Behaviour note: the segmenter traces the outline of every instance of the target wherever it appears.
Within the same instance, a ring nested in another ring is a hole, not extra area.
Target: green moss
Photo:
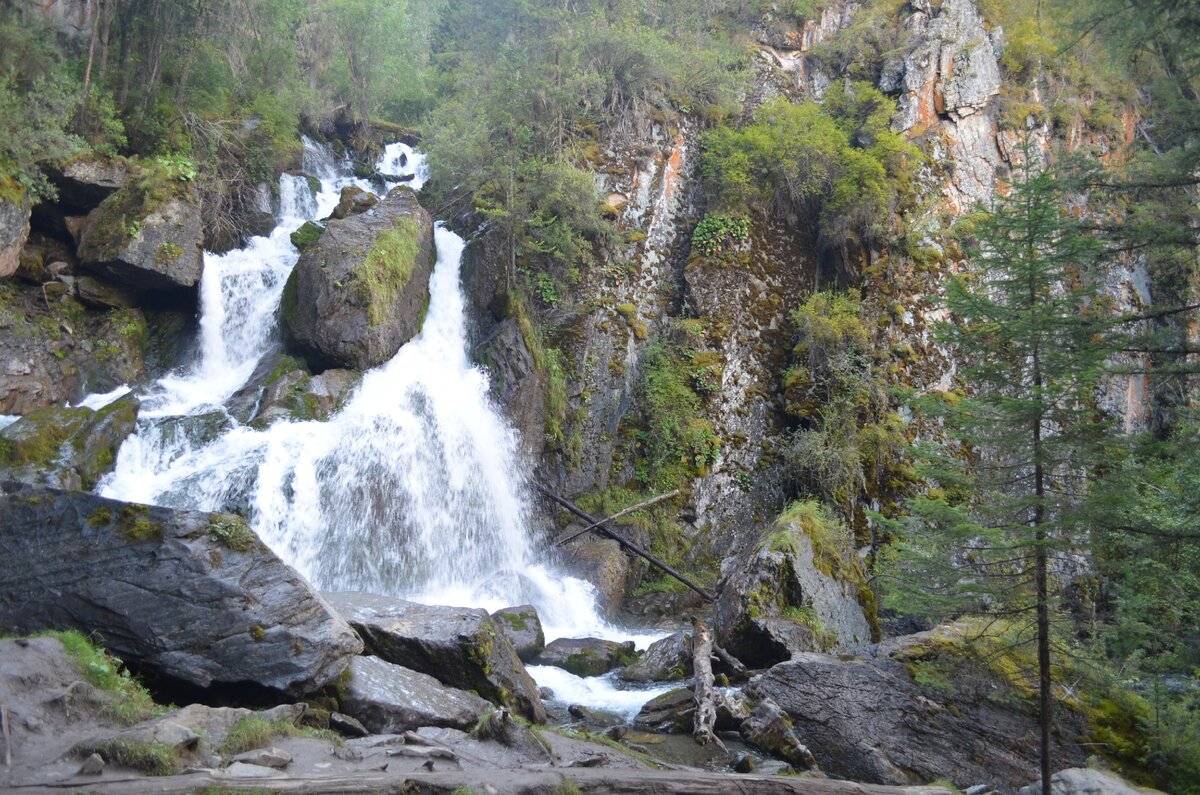
[[[120,723],[128,725],[153,717],[161,713],[161,708],[154,703],[149,693],[123,668],[120,660],[107,654],[78,630],[39,632],[39,636],[53,637],[61,642],[67,655],[77,666],[87,682],[107,695],[104,711]]]
[[[88,523],[94,527],[101,527],[109,525],[111,521],[111,513],[108,507],[102,506],[93,512],[88,519]]]
[[[76,755],[89,755],[94,752],[100,755],[106,763],[134,769],[152,776],[170,776],[178,774],[181,770],[182,765],[173,748],[167,744],[132,740],[121,738],[112,738],[96,744],[76,747]]]
[[[341,744],[341,738],[330,730],[316,729],[296,725],[285,719],[270,721],[258,715],[251,715],[238,721],[217,748],[217,753],[225,757],[235,756],[241,753],[263,747],[276,738],[285,737],[311,737]]]
[[[323,226],[311,221],[307,221],[289,236],[292,243],[299,251],[303,252],[317,242],[324,230]]]
[[[164,161],[143,161],[134,164],[133,176],[127,185],[107,198],[98,206],[87,233],[87,244],[94,249],[99,259],[113,258],[139,235],[142,221],[170,200],[186,195],[187,173]],[[181,254],[181,250],[173,256]]]
[[[118,514],[116,528],[118,533],[130,540],[138,542],[160,541],[164,535],[162,525],[149,519],[150,510],[148,506],[131,504],[124,506]]]
[[[503,612],[499,617],[505,621],[513,629],[517,631],[524,631],[529,629],[529,624],[523,615],[511,612]]]
[[[234,551],[243,553],[248,552],[258,545],[258,539],[242,517],[234,514],[215,514],[210,518],[208,531],[211,536],[228,548]]]
[[[155,262],[160,265],[168,263],[180,257],[183,253],[183,249],[175,243],[168,241],[161,244],[156,251]]]
[[[643,486],[650,490],[663,491],[681,487],[688,479],[705,474],[719,453],[720,443],[710,422],[702,417],[702,398],[694,387],[693,372],[689,357],[675,346],[660,342],[648,346],[642,360],[642,375],[637,391],[644,420],[643,430],[638,436],[640,458],[637,474]]]
[[[420,230],[416,221],[410,218],[401,218],[396,226],[380,234],[362,262],[354,268],[353,274],[360,297],[366,305],[368,320],[372,326],[385,322],[398,294],[404,289],[411,277],[420,248],[419,237]]]
[[[567,380],[561,351],[556,348],[544,348],[544,353],[546,384],[545,421],[545,432],[547,443],[555,445],[561,444],[564,439],[563,429],[567,418]]]

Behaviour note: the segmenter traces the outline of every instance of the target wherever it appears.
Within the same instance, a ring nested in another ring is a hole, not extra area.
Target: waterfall
[[[212,511],[240,507],[264,542],[320,589],[376,592],[436,603],[496,608],[530,601],[538,607],[550,636],[588,634],[615,637],[624,634],[605,624],[597,614],[591,585],[546,569],[534,559],[525,485],[517,459],[517,440],[489,400],[487,375],[468,360],[460,269],[464,240],[439,225],[435,232],[437,258],[430,284],[430,303],[422,331],[385,364],[368,372],[342,408],[325,422],[279,420],[263,430],[241,425],[222,406],[244,385],[263,356],[279,348],[276,314],[284,283],[299,256],[288,236],[305,221],[329,214],[345,184],[367,187],[327,150],[306,139],[304,169],[321,181],[315,194],[303,176],[282,176],[279,226],[270,236],[253,238],[244,248],[221,255],[206,254],[201,289],[200,345],[196,360],[146,389],[137,431],[121,448],[114,472],[98,486],[103,496]],[[402,144],[388,145],[375,169],[386,178],[413,174],[408,183],[418,189],[428,173],[423,156]]]

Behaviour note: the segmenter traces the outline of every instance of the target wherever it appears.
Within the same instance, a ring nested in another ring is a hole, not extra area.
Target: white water
[[[326,422],[279,421],[262,430],[240,425],[221,407],[245,383],[263,356],[277,348],[276,313],[285,280],[299,257],[288,236],[306,220],[329,214],[345,184],[365,186],[328,152],[306,140],[304,169],[321,180],[321,190],[313,196],[304,177],[282,177],[280,225],[270,236],[254,238],[245,248],[220,255],[206,254],[201,290],[200,344],[197,360],[153,384],[146,392],[137,432],[121,447],[115,471],[100,484],[100,493],[114,498],[206,510],[244,509],[254,529],[273,550],[321,589],[366,591],[411,598],[430,603],[497,608],[529,602],[538,607],[548,638],[592,636],[628,640],[629,634],[607,624],[596,613],[593,587],[582,580],[558,575],[537,563],[531,543],[527,501],[515,436],[490,404],[486,374],[467,359],[464,303],[459,281],[463,239],[439,226],[435,233],[437,261],[430,284],[430,303],[422,331],[385,365],[368,372],[345,406]],[[400,144],[388,145],[376,169],[386,175],[416,174],[407,184],[419,189],[428,171],[423,156]],[[193,428],[206,425],[220,429],[215,439],[202,443]],[[640,647],[662,635],[635,636]],[[613,693],[612,683],[590,687]]]
[[[677,687],[680,683],[672,683],[639,688],[621,689],[613,673],[597,678],[582,678],[557,667],[532,665],[526,668],[540,686],[550,688],[553,692],[552,700],[566,705],[581,704],[590,708],[610,712],[631,720],[646,702]]]
[[[133,390],[129,384],[123,384],[106,393],[96,393],[87,396],[74,405],[75,408],[87,408],[97,411],[109,405]]]

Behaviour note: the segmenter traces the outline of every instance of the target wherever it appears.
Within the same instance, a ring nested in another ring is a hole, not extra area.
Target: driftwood
[[[693,657],[695,688],[694,693],[695,709],[693,737],[698,744],[703,745],[714,742],[724,750],[724,745],[715,734],[716,711],[714,695],[714,678],[711,662],[713,651],[713,640],[706,623],[702,619],[696,618],[693,625]]]
[[[601,520],[594,522],[565,538],[555,541],[555,546],[560,547],[570,542],[605,523],[616,519],[643,508],[650,506],[679,495],[679,490],[673,490],[624,509]]]
[[[655,556],[624,538],[606,524],[585,512],[576,505],[539,484],[534,484],[539,492],[583,520],[596,525],[596,530],[617,542],[624,548],[638,555],[677,580],[696,593],[709,603],[716,601],[714,597],[689,579]]]

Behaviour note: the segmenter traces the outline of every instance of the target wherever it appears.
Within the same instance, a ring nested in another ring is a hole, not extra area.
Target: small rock
[[[334,219],[341,219],[364,212],[379,203],[379,198],[370,192],[356,186],[347,186],[342,189],[338,203],[330,217]]]
[[[628,732],[630,728],[626,725],[617,725],[608,728],[605,732],[605,735],[611,739],[616,740],[621,740]]]
[[[677,688],[648,701],[634,719],[634,725],[660,732],[689,731],[692,725],[695,706],[692,691],[685,688]]]
[[[234,757],[232,761],[276,769],[283,769],[293,761],[292,756],[286,751],[276,748],[268,748],[249,751]]]
[[[244,779],[267,778],[278,775],[276,771],[269,767],[241,762],[235,762],[225,769],[225,774],[232,778]]]
[[[777,755],[799,769],[811,769],[817,766],[811,751],[794,735],[790,719],[771,699],[764,699],[742,723],[741,734],[749,742],[770,753]]]
[[[78,771],[78,775],[100,775],[105,767],[105,762],[99,754],[93,752],[84,762]]]
[[[507,607],[493,613],[492,617],[495,623],[510,640],[522,661],[527,663],[533,660],[545,648],[545,637],[540,618],[534,606],[526,604],[514,607]]]
[[[535,664],[556,666],[579,676],[600,676],[616,668],[632,662],[635,657],[635,647],[632,641],[623,643],[595,638],[586,638],[578,639],[560,638],[550,642],[534,660]]]
[[[336,712],[330,714],[329,722],[330,728],[347,737],[363,737],[368,736],[369,732],[360,721],[350,716]]]
[[[651,644],[640,660],[629,665],[617,674],[624,681],[644,683],[656,681],[669,681],[683,679],[691,675],[693,666],[691,632],[677,632]]]
[[[752,757],[748,754],[740,754],[737,758],[733,766],[735,772],[746,774],[754,771],[755,767],[755,763]]]

